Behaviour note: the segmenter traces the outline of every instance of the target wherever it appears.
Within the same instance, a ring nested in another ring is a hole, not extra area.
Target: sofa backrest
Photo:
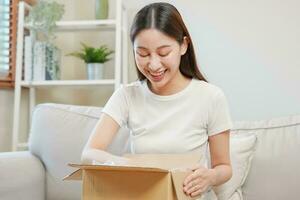
[[[32,153],[41,159],[46,169],[46,198],[52,200],[73,200],[80,199],[81,193],[81,181],[62,181],[63,177],[75,169],[66,166],[69,163],[79,163],[80,159],[81,153],[88,138],[96,124],[101,114],[101,108],[97,107],[90,107],[56,104],[40,104],[35,109],[33,113],[29,144],[29,148]],[[239,134],[247,134],[251,131],[257,135],[257,145],[255,154],[252,161],[252,165],[246,181],[243,186],[243,192],[244,200],[280,200],[285,199],[294,200],[299,199],[298,188],[298,183],[300,179],[300,158],[298,154],[300,151],[300,116],[293,116],[278,119],[250,122],[235,122],[232,132]],[[128,143],[129,131],[126,129],[121,129],[108,150],[112,153],[120,155],[128,150]]]
[[[243,186],[243,192],[244,200],[281,200],[285,199],[294,200],[300,199],[299,189],[300,173],[300,158],[299,154],[300,150],[300,116],[291,116],[288,117],[251,122],[236,122],[232,131],[234,133],[242,134],[252,132],[257,135],[257,147],[252,161],[252,165],[247,178]]]
[[[40,158],[44,165],[46,170],[46,198],[52,200],[71,200],[80,199],[81,195],[81,181],[62,181],[63,177],[75,169],[67,166],[68,163],[80,163],[81,153],[87,141],[101,114],[101,108],[97,107],[90,107],[55,104],[40,104],[34,109],[30,133],[29,146],[30,151],[35,155]],[[125,129],[121,129],[108,149],[112,153],[122,155],[128,148],[127,144],[129,133],[129,131]]]

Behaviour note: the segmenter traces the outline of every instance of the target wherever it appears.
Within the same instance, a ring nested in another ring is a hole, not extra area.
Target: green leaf
[[[64,5],[56,2],[52,0],[47,1],[45,0],[40,0],[34,5],[29,13],[28,17],[25,18],[26,23],[28,23],[30,29],[36,32],[40,32],[45,35],[48,40],[53,39],[54,37],[54,29],[56,25],[56,21],[59,21],[62,17],[65,11],[64,9]]]
[[[104,63],[110,60],[111,60],[111,58],[107,57],[114,53],[114,51],[109,49],[106,45],[103,45],[98,48],[92,47],[82,42],[80,43],[82,47],[82,48],[80,52],[73,52],[69,54],[66,55],[69,56],[74,56],[81,59],[86,63]]]

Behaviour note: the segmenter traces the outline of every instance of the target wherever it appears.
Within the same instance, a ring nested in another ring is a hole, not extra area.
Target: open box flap
[[[95,170],[110,171],[132,171],[139,172],[137,171],[146,172],[153,172],[168,173],[169,171],[164,169],[147,167],[128,166],[122,166],[104,165],[92,165],[74,164],[67,164],[70,166],[79,169],[77,169],[70,174],[64,177],[63,180],[82,180],[82,170],[89,169]]]
[[[173,186],[175,189],[176,194],[177,198],[177,199],[182,200],[194,200],[199,198],[199,196],[194,197],[190,197],[185,194],[183,190],[183,184],[184,180],[191,171],[176,170],[171,172],[172,178]]]
[[[124,166],[108,165],[91,165],[73,164],[67,164],[70,166],[76,168],[80,168],[78,169],[67,176],[62,180],[81,180],[81,171],[84,170],[89,169],[93,170],[110,171],[132,171],[139,172],[137,171],[146,172],[153,172],[168,173],[169,171],[164,169],[147,167],[128,166]]]
[[[129,158],[132,165],[133,166],[145,167],[162,169],[171,171],[177,169],[185,169],[190,167],[200,162],[202,158],[202,156],[197,150],[193,152],[181,154],[128,154],[124,155],[124,157]]]
[[[63,180],[82,180],[82,169],[78,169],[76,170],[70,174],[64,177]]]

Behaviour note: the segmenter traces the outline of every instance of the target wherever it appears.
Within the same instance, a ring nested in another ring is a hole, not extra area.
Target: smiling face
[[[158,94],[169,94],[173,92],[176,92],[176,88],[178,88],[187,81],[187,78],[182,75],[179,69],[180,62],[182,54],[183,56],[187,49],[187,42],[185,37],[183,43],[179,44],[176,40],[164,34],[156,29],[147,29],[140,32],[136,37],[133,44],[136,64],[140,72],[148,79],[150,83],[150,87],[152,91]]]

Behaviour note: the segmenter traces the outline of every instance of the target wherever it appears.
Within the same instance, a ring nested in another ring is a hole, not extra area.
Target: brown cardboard
[[[83,186],[82,199],[85,200],[147,200],[187,200],[196,199],[200,197],[193,198],[186,196],[183,191],[183,181],[187,175],[192,172],[187,168],[200,162],[201,155],[197,153],[192,153],[188,154],[140,154],[124,155],[132,161],[127,166],[105,165],[91,165],[71,164],[69,165],[78,169],[68,176],[63,179],[66,180],[83,180]]]

